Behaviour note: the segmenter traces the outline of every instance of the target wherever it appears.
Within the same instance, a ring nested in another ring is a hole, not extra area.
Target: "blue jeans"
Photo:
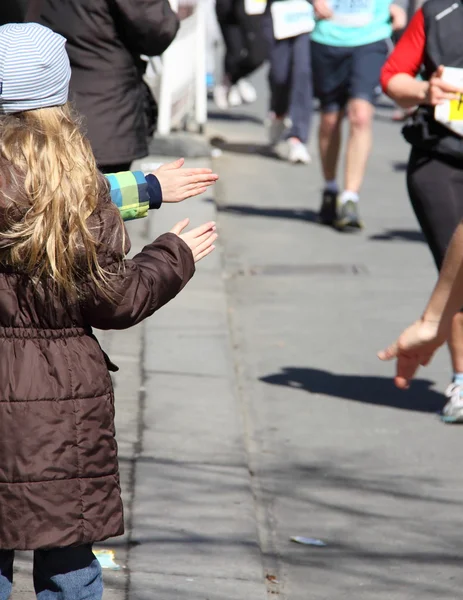
[[[101,600],[103,592],[103,586],[101,566],[92,551],[92,545],[85,545],[76,547],[60,548],[48,550],[35,550],[34,555],[33,573],[34,587],[38,600]],[[0,600],[8,600],[12,591],[14,550],[0,550]]]
[[[270,110],[275,113],[277,117],[290,116],[292,126],[286,137],[295,137],[305,144],[309,140],[313,111],[313,99],[310,38],[309,34],[304,34],[291,38],[280,40],[274,39],[272,15],[268,9],[263,16],[262,26],[264,35],[268,45],[270,64],[269,76],[270,90]]]

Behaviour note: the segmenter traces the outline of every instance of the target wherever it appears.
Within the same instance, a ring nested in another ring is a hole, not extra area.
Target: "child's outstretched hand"
[[[215,248],[214,243],[218,236],[216,232],[216,226],[215,222],[209,222],[202,225],[185,233],[182,233],[189,223],[191,221],[187,218],[175,225],[170,231],[178,236],[188,245],[192,252],[195,263],[197,262],[212,252]]]
[[[160,182],[163,198],[163,202],[170,203],[175,203],[180,202],[186,199],[203,193],[213,184],[218,180],[218,175],[214,173],[208,168],[189,168],[181,169],[185,162],[183,158],[173,162],[162,165],[153,173]]]

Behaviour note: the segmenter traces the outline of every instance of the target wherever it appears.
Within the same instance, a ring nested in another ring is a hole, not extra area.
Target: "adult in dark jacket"
[[[71,95],[78,111],[85,116],[87,133],[100,168],[105,172],[128,170],[132,161],[148,154],[147,136],[147,122],[144,109],[145,91],[143,80],[144,63],[140,58],[141,54],[153,56],[163,53],[173,40],[179,27],[178,19],[167,0],[43,0],[41,22],[65,37],[72,68]]]
[[[28,0],[5,0],[2,2],[0,2],[0,26],[9,23],[18,22],[22,22],[25,17],[28,4]]]

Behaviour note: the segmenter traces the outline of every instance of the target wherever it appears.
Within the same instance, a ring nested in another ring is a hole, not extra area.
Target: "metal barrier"
[[[187,6],[183,0],[181,7],[177,5],[171,0],[173,9],[188,16],[181,20],[180,28],[175,39],[161,57],[144,57],[148,62],[144,80],[150,88],[158,104],[158,115],[157,134],[165,136],[175,129],[184,129],[193,122],[202,133],[207,119],[206,53],[206,7],[205,0],[190,0]]]

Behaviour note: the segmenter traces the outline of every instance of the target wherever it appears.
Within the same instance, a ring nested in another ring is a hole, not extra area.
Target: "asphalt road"
[[[262,73],[255,80],[261,96],[258,105],[222,115],[216,111],[210,125],[215,145],[224,151],[214,164],[221,176],[217,196],[235,362],[246,431],[246,440],[265,570],[279,581],[268,588],[291,600],[438,599],[461,597],[461,542],[463,479],[458,468],[463,429],[441,424],[435,413],[444,403],[443,393],[451,377],[447,352],[443,349],[430,367],[422,371],[409,392],[398,392],[391,383],[393,365],[378,362],[376,351],[392,341],[405,325],[419,316],[435,280],[435,269],[406,197],[404,166],[409,151],[397,124],[391,122],[391,106],[381,106],[374,124],[374,147],[361,197],[361,209],[367,228],[360,234],[341,234],[314,222],[320,201],[321,180],[316,144],[316,117],[312,139],[313,164],[308,167],[294,166],[267,155],[265,148],[265,87]],[[295,535],[321,539],[327,547],[301,546],[289,541]]]

